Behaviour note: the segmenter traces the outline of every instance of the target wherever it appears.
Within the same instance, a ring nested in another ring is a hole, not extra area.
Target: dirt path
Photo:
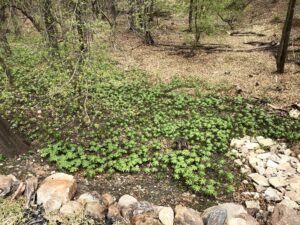
[[[140,39],[127,30],[126,19],[122,18],[119,22],[119,29],[121,33],[116,40],[117,46],[117,50],[111,52],[110,56],[117,61],[119,66],[125,70],[138,67],[146,71],[158,79],[167,82],[176,76],[185,77],[196,77],[208,82],[211,86],[217,86],[222,89],[231,90],[230,93],[234,93],[236,89],[241,89],[244,96],[252,96],[266,99],[279,106],[288,106],[300,100],[300,67],[293,63],[288,63],[286,67],[286,73],[282,76],[275,73],[276,68],[274,52],[270,51],[236,52],[216,52],[210,53],[198,50],[194,56],[190,57],[190,52],[186,50],[175,51],[160,44],[188,45],[192,39],[192,35],[183,31],[186,26],[182,18],[173,17],[172,20],[168,20],[158,19],[159,28],[154,34],[157,46],[146,46],[142,44]],[[285,6],[284,2],[277,5],[272,4],[271,15],[255,10],[248,12],[244,19],[244,23],[238,30],[241,31],[250,31],[264,34],[266,36],[261,37],[253,36],[246,36],[240,37],[234,36],[230,36],[228,32],[222,32],[202,39],[202,43],[210,43],[231,45],[233,49],[249,49],[254,47],[244,43],[252,41],[268,42],[273,41],[278,42],[280,36],[282,23],[275,24],[270,22],[277,14],[283,18]],[[295,60],[300,61],[300,57],[299,53],[290,52],[289,60]],[[296,24],[291,38],[297,38],[300,29]],[[295,22],[300,17],[298,12]],[[248,25],[245,21],[253,21]],[[265,5],[260,8],[267,9]]]

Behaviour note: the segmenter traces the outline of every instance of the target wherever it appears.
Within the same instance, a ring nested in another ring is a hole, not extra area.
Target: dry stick
[[[230,33],[230,36],[251,36],[255,35],[253,36],[257,36],[262,37],[267,35],[259,33],[253,32],[241,32],[238,31]]]

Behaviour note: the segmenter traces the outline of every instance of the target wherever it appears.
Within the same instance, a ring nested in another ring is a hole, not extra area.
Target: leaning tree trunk
[[[287,14],[286,19],[283,30],[282,35],[281,42],[278,50],[277,59],[277,72],[280,73],[284,73],[284,68],[287,55],[288,51],[288,47],[292,25],[294,14],[295,7],[296,3],[296,0],[290,0]]]
[[[8,122],[1,118],[1,115],[0,118],[0,154],[2,154],[8,157],[11,157],[19,155],[27,152],[28,148],[28,145],[25,144],[20,137],[15,134],[11,131],[9,127]]]

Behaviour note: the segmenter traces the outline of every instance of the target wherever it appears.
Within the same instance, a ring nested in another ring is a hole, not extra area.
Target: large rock
[[[204,224],[207,225],[224,225],[227,218],[227,211],[224,209],[217,209],[208,214],[204,221]]]
[[[138,202],[138,200],[132,196],[128,195],[124,195],[119,199],[118,204],[120,208],[127,208],[134,204]]]
[[[270,187],[264,192],[264,198],[268,201],[273,201],[277,202],[282,200],[283,198],[283,196],[281,192],[277,191],[277,190]]]
[[[269,182],[274,188],[278,188],[287,186],[288,184],[287,180],[285,179],[287,178],[281,177],[271,177],[270,179],[269,177]]]
[[[102,197],[102,201],[106,207],[108,207],[116,202],[115,196],[114,198],[112,195],[111,195],[107,193],[104,194],[100,197]]]
[[[300,207],[296,202],[289,199],[285,199],[279,203],[283,205],[284,205],[289,208],[298,209],[300,208]]]
[[[76,192],[77,188],[76,180],[75,180],[73,176],[62,173],[58,173],[50,176],[45,179],[42,183],[37,192],[37,203],[40,204],[46,204],[46,202],[54,198],[61,201],[62,204],[65,204],[71,200]]]
[[[269,183],[267,178],[257,173],[255,173],[247,175],[256,183],[261,186],[265,186],[265,187],[269,186]]]
[[[83,214],[84,209],[83,205],[79,202],[75,201],[70,201],[62,206],[60,210],[60,214],[62,214],[64,216],[72,216],[72,217],[81,215],[82,214]]]
[[[43,205],[46,213],[54,212],[58,212],[62,205],[62,204],[61,200],[55,197],[50,199],[45,203]]]
[[[174,221],[174,212],[172,208],[170,207],[163,207],[159,212],[159,219],[163,225],[173,225]]]
[[[157,216],[154,212],[147,212],[149,213],[141,214],[137,215],[132,218],[131,223],[131,224],[136,225],[162,225]]]
[[[106,223],[111,224],[113,224],[117,222],[117,221],[121,221],[122,219],[122,217],[120,213],[120,209],[117,203],[114,204],[109,206],[108,211],[106,217]]]
[[[259,225],[259,224],[253,217],[248,214],[244,213],[243,213],[241,214],[240,214],[228,220],[227,225]]]
[[[215,206],[211,207],[207,209],[203,212],[202,217],[204,221],[207,221],[208,218],[211,213],[215,211],[225,210],[227,213],[227,220],[231,220],[230,219],[235,217],[239,215],[247,212],[244,208],[243,206],[233,203],[225,203]]]
[[[94,202],[100,203],[100,201],[99,196],[96,195],[98,194],[93,192],[91,193],[88,192],[88,193],[81,194],[78,199],[77,201],[82,203],[83,204]]]
[[[284,205],[280,204],[278,204],[275,208],[271,218],[271,225],[299,225],[300,223],[300,217],[295,210]]]
[[[12,191],[14,184],[14,183],[18,182],[18,181],[15,176],[11,175],[6,176],[2,175],[0,175],[0,197],[4,197],[8,195]]]
[[[190,208],[185,207],[180,205],[177,205],[175,209],[175,224],[182,225],[203,225],[203,221],[201,217],[200,213]]]
[[[106,209],[105,206],[104,206],[97,202],[90,202],[86,204],[85,213],[86,216],[91,217],[94,219],[101,221],[105,218],[105,213]]]

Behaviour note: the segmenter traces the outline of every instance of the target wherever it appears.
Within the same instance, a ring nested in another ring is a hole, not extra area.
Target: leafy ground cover
[[[94,46],[83,66],[77,65],[76,54],[71,54],[67,47],[61,51],[59,57],[51,57],[39,40],[24,39],[14,43],[12,56],[9,60],[15,79],[14,87],[9,86],[3,76],[0,80],[0,112],[9,118],[14,128],[26,135],[41,155],[56,163],[59,169],[71,172],[83,171],[86,176],[92,177],[100,173],[128,172],[132,173],[141,172],[147,173],[164,172],[171,173],[175,179],[183,182],[194,191],[213,196],[233,192],[236,179],[231,163],[232,158],[228,153],[230,140],[235,137],[241,137],[245,135],[260,135],[276,139],[283,138],[290,142],[300,140],[300,124],[298,120],[280,117],[265,110],[261,102],[240,97],[220,96],[214,93],[203,93],[204,82],[200,80],[190,80],[175,79],[167,84],[152,84],[147,74],[140,70],[120,71],[108,60],[103,55],[104,51],[102,46]],[[196,91],[194,95],[177,91],[183,88],[192,88]]]

